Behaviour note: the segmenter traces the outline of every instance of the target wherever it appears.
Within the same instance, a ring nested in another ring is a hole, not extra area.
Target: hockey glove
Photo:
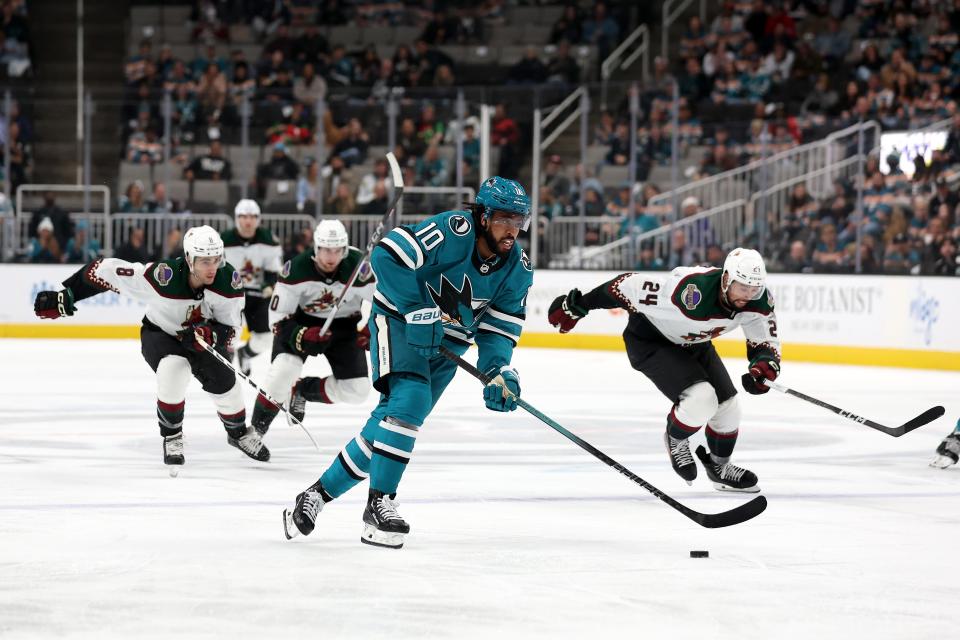
[[[290,344],[298,353],[310,356],[315,356],[320,354],[332,338],[332,334],[329,332],[322,335],[322,327],[306,327],[300,326],[292,335],[290,339]]]
[[[559,328],[560,333],[566,333],[570,331],[575,327],[579,320],[587,315],[588,310],[583,308],[578,304],[582,295],[578,289],[574,288],[566,295],[557,297],[550,305],[548,313],[548,320],[551,325]]]
[[[73,293],[68,287],[58,292],[52,291],[42,291],[37,294],[34,305],[35,314],[40,318],[45,319],[56,319],[67,316],[72,316],[76,310]]]
[[[779,362],[773,359],[765,357],[760,357],[752,362],[749,369],[749,373],[743,374],[742,379],[742,385],[745,391],[751,394],[756,395],[767,393],[769,389],[763,382],[767,380],[772,381],[778,377],[780,370],[780,366]]]
[[[504,367],[491,382],[484,387],[483,396],[487,408],[495,411],[506,412],[515,410],[517,406],[516,398],[520,393],[519,377],[515,370]]]
[[[364,325],[362,329],[358,330],[355,343],[357,348],[369,351],[370,347],[370,331],[368,326]]]
[[[430,358],[438,354],[443,334],[443,329],[440,309],[435,307],[414,311],[406,314],[406,338],[408,343],[415,352],[424,357]]]

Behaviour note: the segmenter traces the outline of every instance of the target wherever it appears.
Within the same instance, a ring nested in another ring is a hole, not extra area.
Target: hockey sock
[[[321,378],[312,376],[303,378],[299,381],[299,391],[304,398],[310,402],[318,402],[331,404],[332,401],[325,391],[326,383],[329,377]]]
[[[705,432],[707,444],[715,462],[718,464],[722,464],[728,461],[732,454],[738,437],[738,429],[731,432],[719,432],[715,431],[708,425]]]
[[[240,437],[236,434],[242,435],[245,430],[246,422],[246,417],[245,410],[240,410],[242,411],[232,414],[225,414],[218,411],[218,415],[227,433],[234,437]]]
[[[161,435],[165,437],[174,435],[181,432],[184,414],[184,410],[185,402],[173,403],[167,403],[158,399],[157,404],[157,413],[159,426]]]
[[[418,432],[419,426],[388,416],[379,422],[376,426],[370,470],[370,487],[386,494],[395,494],[401,478],[411,457]]]
[[[266,431],[279,412],[279,408],[268,400],[262,395],[258,393],[253,409],[251,424],[260,431]]]
[[[667,417],[667,430],[670,436],[676,439],[686,439],[695,434],[702,427],[698,426],[691,426],[683,421],[683,413],[678,406],[674,406],[671,410]]]
[[[324,501],[329,501],[345,493],[369,475],[372,452],[369,439],[368,441],[362,433],[348,442],[321,476],[320,482],[324,490],[322,494]],[[365,426],[364,431],[368,430]]]

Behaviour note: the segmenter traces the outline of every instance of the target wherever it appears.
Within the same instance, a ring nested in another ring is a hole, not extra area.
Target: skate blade
[[[739,488],[731,487],[722,483],[714,482],[713,484],[717,491],[739,493],[760,493],[760,488],[757,484],[751,487]]]
[[[299,529],[298,529],[293,521],[292,512],[288,509],[284,509],[283,518],[284,534],[287,540],[290,540],[300,535]]]
[[[361,542],[373,546],[396,549],[402,548],[405,534],[394,532],[382,532],[373,525],[365,524],[363,532],[361,536]]]
[[[178,476],[180,469],[182,465],[167,465],[168,473],[171,478],[175,478]]]
[[[944,469],[956,464],[957,464],[953,459],[947,456],[937,455],[929,464],[930,467],[940,469]]]

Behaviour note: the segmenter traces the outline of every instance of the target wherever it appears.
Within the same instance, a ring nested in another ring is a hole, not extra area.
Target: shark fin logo
[[[452,323],[464,326],[472,326],[474,319],[474,312],[472,306],[472,284],[469,278],[464,274],[461,287],[459,289],[450,282],[445,276],[441,275],[439,292],[427,283],[427,287],[430,295],[441,311],[444,322]],[[469,317],[464,317],[464,313],[469,313]]]

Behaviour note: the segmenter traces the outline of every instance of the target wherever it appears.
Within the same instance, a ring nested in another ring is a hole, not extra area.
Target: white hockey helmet
[[[261,214],[261,209],[255,200],[245,198],[242,199],[236,204],[234,212],[236,223],[239,219],[239,216],[244,215],[252,215],[257,217],[258,221]]]
[[[348,234],[343,224],[339,220],[331,219],[320,221],[314,232],[314,243],[315,253],[319,253],[320,248],[342,249],[345,256],[349,242]]]
[[[751,289],[751,299],[756,300],[763,296],[766,285],[766,270],[763,258],[758,251],[752,249],[736,248],[729,253],[724,262],[723,269],[724,273],[729,275],[726,286],[722,288],[724,295],[732,282],[736,281]]]
[[[199,227],[193,227],[187,230],[182,241],[185,255],[189,268],[193,270],[195,259],[201,257],[220,257],[218,268],[225,264],[224,251],[224,244],[218,232],[207,224]]]

